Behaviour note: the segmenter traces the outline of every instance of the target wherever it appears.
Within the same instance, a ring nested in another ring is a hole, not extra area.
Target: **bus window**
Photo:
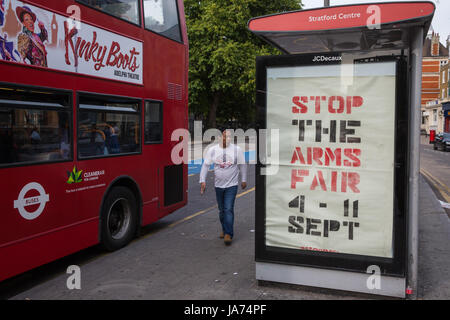
[[[106,96],[100,96],[85,94],[80,94],[79,99],[78,138],[78,152],[80,158],[97,157],[102,157],[111,155],[137,153],[140,152],[140,102],[136,100]]]
[[[145,127],[144,129],[145,135],[144,139],[146,144],[162,143],[162,102],[152,101],[145,101]]]
[[[107,13],[120,18],[139,25],[140,24],[139,11],[139,0],[117,0],[113,1],[109,0],[77,0],[80,2],[92,7],[103,11]]]
[[[169,38],[182,43],[179,23],[178,10],[176,0],[144,0],[144,7],[145,27],[150,30]]]
[[[66,93],[51,92],[41,89],[35,89],[0,86],[0,166],[41,163],[56,161],[71,160],[72,156],[71,137],[71,110],[71,95]]]

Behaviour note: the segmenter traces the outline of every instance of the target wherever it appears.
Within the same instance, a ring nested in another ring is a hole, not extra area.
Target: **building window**
[[[140,140],[140,101],[136,100],[109,96],[100,96],[88,94],[79,94],[78,136],[78,153],[80,158],[101,157],[122,154],[139,153],[141,145]]]
[[[145,134],[144,138],[146,144],[162,143],[163,124],[162,111],[163,111],[162,106],[162,102],[150,101],[145,101],[145,128],[144,130]]]
[[[433,122],[436,123],[437,121],[437,111],[435,108],[433,111]]]
[[[144,0],[144,7],[145,27],[150,30],[169,38],[182,43],[179,21],[178,10],[176,0]]]
[[[447,76],[447,82],[449,89],[449,96],[450,94],[450,68],[449,68]]]
[[[4,166],[20,164],[31,164],[72,160],[71,110],[72,104],[71,93],[66,93],[51,91],[44,89],[16,87],[0,86],[0,166]]]
[[[139,0],[77,0],[80,2],[92,7],[100,10],[117,17],[128,21],[136,24],[140,24],[140,13]]]

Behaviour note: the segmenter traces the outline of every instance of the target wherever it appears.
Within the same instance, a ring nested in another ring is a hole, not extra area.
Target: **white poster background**
[[[303,250],[325,251],[392,258],[393,219],[395,108],[395,96],[396,88],[395,75],[396,65],[394,61],[377,63],[279,68],[267,68],[267,129],[279,129],[280,137],[280,148],[279,163],[270,163],[279,166],[278,174],[266,176],[266,245],[270,246]],[[316,163],[303,165],[298,162],[290,164],[296,147],[300,147],[306,160],[308,147],[342,148],[342,162],[347,159],[344,155],[344,148],[356,148],[361,150],[360,167],[324,166]],[[321,114],[315,114],[314,102],[309,102],[307,114],[292,114],[293,96],[361,96],[364,100],[363,106],[352,109],[351,113],[334,114],[328,113],[328,102],[321,102]],[[331,171],[336,171],[340,177],[343,171],[359,173],[360,181],[358,185],[359,193],[354,193],[347,188],[347,193],[340,192],[341,180],[337,179],[337,193],[330,190]],[[361,137],[361,143],[339,143],[339,124],[340,120],[353,120],[362,122],[360,127],[353,127],[355,134],[347,137]],[[315,120],[322,120],[322,127],[330,129],[330,120],[337,120],[337,143],[330,142],[329,134],[322,134],[322,142],[315,142]],[[291,173],[293,169],[309,170],[309,174],[302,183],[297,183],[295,189],[291,189]],[[305,140],[299,143],[299,128],[292,124],[292,120],[312,120],[312,126],[305,126]],[[319,186],[312,191],[310,187],[317,170],[321,170],[327,187],[326,192]],[[294,226],[289,221],[290,216],[303,217],[303,233],[292,233],[287,230]],[[328,237],[324,236],[325,220],[339,221],[339,231],[328,231]],[[289,204],[295,197],[305,196],[303,213],[297,208],[289,208]],[[307,219],[317,219],[310,230],[310,235],[306,234]],[[358,201],[358,218],[353,217],[353,201]],[[349,200],[348,217],[344,217],[344,200]],[[353,222],[353,239],[349,239],[350,222]],[[327,207],[320,207],[320,203],[324,203]],[[320,233],[313,235],[311,231]]]
[[[78,23],[65,16],[16,0],[5,1],[3,14],[4,18],[3,25],[0,25],[1,30],[0,36],[15,47],[11,53],[16,63],[31,64],[28,60],[22,60],[18,51],[18,37],[22,32],[23,26],[16,14],[17,7],[28,7],[36,16],[34,33],[40,34],[39,22],[43,23],[48,33],[48,38],[44,43],[47,54],[47,68],[77,73],[137,84],[143,84],[143,47],[141,42],[114,33],[82,22]],[[77,50],[79,66],[75,67],[75,56],[70,45],[67,49],[70,64],[66,63],[66,35],[64,25],[65,21],[70,21],[69,25],[79,25],[78,33],[71,39],[75,47],[79,37],[81,45],[84,42],[84,50]],[[112,52],[110,59],[112,63],[118,55],[127,56],[132,60],[132,65],[137,66],[135,70],[122,64],[118,65],[107,65],[108,58]],[[87,60],[84,53],[89,50],[91,46],[98,47]],[[104,66],[96,70],[95,65],[100,61]],[[100,47],[106,54],[98,55]],[[94,43],[94,31],[97,37]],[[94,61],[94,57],[99,57],[98,61]],[[105,18],[115,19],[106,15]],[[119,45],[121,50],[115,50]],[[0,60],[6,59],[0,55]],[[83,51],[82,57],[78,56]],[[131,54],[132,51],[139,54]]]

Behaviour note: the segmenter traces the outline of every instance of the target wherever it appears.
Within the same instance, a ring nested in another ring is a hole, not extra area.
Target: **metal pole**
[[[411,72],[412,84],[410,96],[411,106],[410,125],[411,123],[410,150],[410,160],[409,195],[409,207],[408,240],[408,271],[407,284],[408,288],[412,290],[412,294],[408,297],[412,299],[417,299],[418,279],[418,261],[419,215],[419,180],[420,160],[419,156],[420,150],[421,96],[422,78],[422,56],[423,30],[422,26],[412,30],[413,37],[411,45],[411,62],[412,68]]]
[[[324,7],[329,7],[330,5],[330,0],[324,0]]]

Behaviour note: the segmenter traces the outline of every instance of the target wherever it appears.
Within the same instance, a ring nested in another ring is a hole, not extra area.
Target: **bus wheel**
[[[133,239],[137,225],[137,202],[135,196],[128,188],[119,186],[112,189],[105,200],[102,212],[101,221],[101,244],[109,251],[113,251],[123,247],[129,243]]]

